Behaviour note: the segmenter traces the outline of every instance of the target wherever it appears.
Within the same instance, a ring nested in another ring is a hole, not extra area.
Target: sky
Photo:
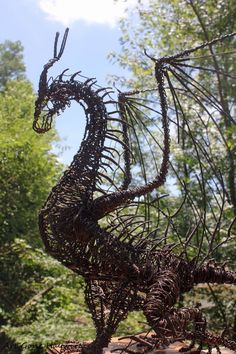
[[[7,39],[13,41],[20,40],[24,47],[24,59],[27,70],[27,77],[33,84],[35,91],[37,91],[38,81],[43,66],[52,56],[55,33],[59,31],[62,37],[66,27],[70,27],[66,48],[60,63],[55,67],[55,75],[59,74],[64,68],[69,68],[71,73],[81,70],[84,75],[90,77],[96,77],[100,85],[107,86],[106,79],[109,74],[121,75],[125,74],[119,66],[111,63],[107,58],[109,51],[120,51],[119,38],[121,34],[119,27],[119,17],[127,15],[126,8],[135,6],[138,0],[127,0],[116,3],[112,0],[0,0],[1,7],[0,22],[0,43]],[[73,104],[71,108],[64,113],[62,117],[57,118],[56,127],[62,140],[60,144],[63,150],[59,159],[68,165],[78,148],[84,131],[85,120],[77,104]]]

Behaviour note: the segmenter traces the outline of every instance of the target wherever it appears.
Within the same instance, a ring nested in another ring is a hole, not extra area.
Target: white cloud
[[[128,7],[132,7],[137,4],[137,0],[118,1],[117,3],[112,0],[38,0],[39,7],[43,11],[48,15],[48,19],[62,23],[64,25],[68,25],[76,21],[83,21],[89,23],[98,24],[102,24],[114,27],[121,16],[125,16],[125,9]]]

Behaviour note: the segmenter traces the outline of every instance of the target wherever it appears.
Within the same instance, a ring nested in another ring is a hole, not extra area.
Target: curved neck
[[[72,162],[49,197],[48,202],[53,195],[61,203],[62,207],[66,205],[76,205],[81,204],[86,205],[93,200],[93,193],[95,189],[96,179],[98,176],[98,170],[104,145],[106,135],[108,114],[103,100],[92,87],[91,83],[89,84],[69,80],[67,81],[59,82],[56,88],[56,93],[60,98],[60,93],[61,91],[61,96],[67,103],[73,100],[77,101],[83,108],[86,116],[86,124],[84,136],[80,148],[74,157]]]

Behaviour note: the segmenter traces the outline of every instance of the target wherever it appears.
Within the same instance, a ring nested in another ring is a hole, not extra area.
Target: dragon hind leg
[[[222,336],[212,334],[206,330],[206,321],[199,308],[187,308],[177,309],[173,308],[180,293],[180,284],[179,277],[172,269],[163,271],[155,276],[147,294],[145,302],[143,306],[143,311],[149,324],[156,333],[160,340],[164,344],[168,344],[172,341],[178,338],[183,338],[192,341],[191,347],[193,347],[194,341],[200,342],[200,345],[195,352],[200,353],[203,343],[209,346],[209,348],[223,346],[236,352],[236,342],[228,339]]]

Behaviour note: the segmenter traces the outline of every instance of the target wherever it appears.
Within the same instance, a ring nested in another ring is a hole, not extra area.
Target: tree
[[[222,171],[224,180],[232,207],[228,205],[222,222],[229,225],[232,215],[236,213],[236,198],[235,133],[235,104],[236,99],[234,78],[235,62],[233,56],[236,44],[234,39],[221,44],[215,49],[211,45],[201,52],[200,58],[193,59],[195,67],[189,68],[189,72],[202,86],[188,84],[195,96],[195,100],[183,99],[181,106],[177,103],[181,128],[178,133],[180,144],[172,143],[172,162],[175,168],[191,189],[194,202],[200,210],[204,210],[204,217],[207,222],[208,227],[213,228],[216,223],[215,219],[220,213],[220,207],[217,211],[216,205],[219,198],[213,200],[214,182],[214,176],[207,167],[207,163],[203,151],[199,150],[199,157],[203,162],[201,172],[193,153],[193,141],[206,142],[212,141],[210,147],[216,170]],[[235,32],[236,28],[235,23],[236,5],[234,1],[218,1],[205,0],[198,2],[190,0],[168,0],[164,2],[157,0],[151,0],[142,5],[142,0],[134,13],[132,9],[132,17],[123,19],[121,23],[122,34],[121,41],[122,50],[120,54],[111,53],[110,57],[118,61],[121,66],[127,68],[131,71],[133,77],[125,84],[134,89],[153,88],[155,84],[152,76],[153,64],[144,53],[144,49],[153,57],[169,56],[227,33]],[[177,225],[181,234],[186,234],[185,230],[190,229],[194,218],[188,207],[179,214]],[[209,98],[215,95],[220,111],[214,116],[215,124],[204,111],[210,107]],[[188,77],[178,70],[178,75],[170,77],[174,85],[178,90],[178,95],[181,88],[187,90],[180,82],[188,82]],[[229,258],[232,264],[235,258],[229,246],[220,249],[216,255],[216,259]],[[186,192],[177,181],[175,188],[179,193],[175,201]],[[199,109],[197,115],[193,112],[202,102],[205,108]],[[222,232],[215,232],[218,240],[226,235]],[[195,250],[199,247],[198,234],[196,238]],[[170,108],[169,118],[174,119],[172,113]],[[202,198],[204,188],[207,198]],[[201,101],[197,102],[196,96],[201,97]],[[206,241],[205,250],[208,253],[208,246]],[[200,240],[204,245],[207,238]],[[195,66],[204,68],[198,71]],[[186,134],[191,127],[191,134]],[[188,113],[182,114],[181,110]],[[233,314],[228,312],[229,317]],[[206,124],[204,129],[202,123]],[[228,309],[224,307],[224,312]]]
[[[35,98],[32,86],[25,78],[25,66],[23,62],[23,47],[19,41],[16,42],[6,41],[0,45],[0,85],[1,89],[0,100],[0,139],[1,143],[0,162],[0,204],[5,206],[1,210],[0,214],[1,236],[0,245],[10,241],[17,237],[23,237],[28,239],[31,244],[35,243],[39,244],[37,225],[37,212],[45,200],[50,189],[54,182],[58,177],[61,170],[61,166],[58,162],[57,156],[51,152],[52,145],[58,138],[55,131],[46,137],[36,137],[32,130],[32,121],[34,102]]]
[[[64,301],[58,286],[65,275],[65,271],[54,261],[49,260],[41,249],[33,249],[36,245],[41,246],[37,223],[37,214],[61,171],[61,166],[56,155],[51,152],[53,142],[58,139],[55,129],[50,135],[40,137],[36,136],[32,129],[32,120],[35,98],[32,86],[24,77],[25,68],[23,62],[22,47],[19,41],[15,43],[7,41],[0,48],[0,83],[1,87],[0,100],[0,140],[1,144],[0,159],[0,217],[1,232],[0,245],[0,290],[1,294],[0,307],[0,352],[9,353],[17,353],[22,351],[23,342],[27,342],[31,347],[35,346],[39,348],[48,343],[38,336],[38,340],[35,341],[35,332],[40,319],[45,322],[50,312],[58,311],[60,301]],[[78,290],[81,286],[81,281],[74,282],[72,277],[73,286]],[[55,302],[49,300],[51,293],[54,293]],[[67,318],[73,316],[65,310]],[[53,275],[57,280],[57,287],[53,279]],[[55,329],[51,323],[51,334]]]
[[[231,202],[232,208],[228,207],[225,217],[225,222],[229,223],[236,210],[236,198],[235,133],[235,86],[234,79],[235,63],[231,52],[235,47],[235,40],[231,39],[215,47],[210,45],[200,53],[201,57],[195,59],[195,68],[189,68],[189,74],[202,83],[196,87],[196,82],[191,84],[188,75],[178,70],[178,77],[172,75],[171,79],[179,90],[182,108],[176,103],[178,110],[181,129],[176,130],[172,140],[172,162],[179,175],[183,177],[194,195],[194,201],[199,209],[204,208],[212,228],[216,220],[213,215],[221,212],[208,207],[209,202],[217,203],[212,200],[213,195],[214,175],[207,166],[209,162],[205,161],[204,149],[209,150],[214,162],[216,171],[221,170],[226,187],[223,192],[228,194],[227,199]],[[145,48],[148,54],[154,57],[168,56],[225,34],[235,32],[235,23],[231,19],[235,17],[236,6],[234,1],[208,0],[197,2],[186,0],[179,1],[169,0],[164,2],[151,0],[143,5],[141,0],[136,12],[132,14],[132,20],[126,19],[121,20],[122,35],[121,40],[122,50],[120,54],[111,53],[111,57],[115,58],[121,66],[128,68],[133,74],[131,78],[126,84],[134,89],[141,88],[149,89],[155,87],[154,79],[152,75],[153,64],[144,53]],[[194,141],[204,144],[204,148],[199,150],[199,156],[203,163],[205,169],[202,173],[202,183],[199,184],[198,173],[202,168],[198,163],[198,158],[194,158]],[[191,226],[190,222],[191,218],[185,218],[181,220],[182,227],[187,229]],[[183,196],[185,192],[184,187],[175,180],[175,189],[179,190]],[[216,97],[215,106],[220,113],[214,114],[211,107],[213,95]],[[169,111],[170,117],[174,120],[172,112],[175,108],[170,94],[172,107]],[[202,196],[203,187],[207,192],[208,198],[203,201]],[[188,84],[188,95],[186,95],[186,86],[181,85],[184,79]],[[229,52],[229,54],[222,55],[222,52]],[[196,67],[204,68],[196,71]],[[177,136],[180,143],[176,144]],[[202,98],[197,102],[197,96]],[[191,133],[187,131],[191,128]]]
[[[38,210],[41,208],[62,170],[62,165],[58,162],[58,158],[52,151],[52,143],[58,139],[55,129],[45,135],[39,136],[33,131],[32,126],[35,96],[30,82],[24,78],[25,71],[22,52],[23,48],[19,42],[14,43],[7,41],[0,48],[0,69],[0,82],[1,86],[0,101],[0,140],[1,144],[0,159],[0,205],[4,207],[0,209],[0,223],[1,227],[0,248],[0,352],[7,354],[25,354],[42,353],[51,344],[60,343],[69,339],[77,340],[90,339],[94,334],[91,319],[87,312],[83,297],[83,280],[43,252],[38,229]],[[123,333],[129,328],[138,324],[136,320],[134,325],[130,319],[127,324],[123,324]]]
[[[134,21],[124,18],[121,22],[122,33],[121,42],[122,50],[120,54],[111,53],[111,57],[114,56],[121,66],[128,68],[134,74],[128,83],[133,88],[148,87],[154,87],[154,82],[151,76],[152,68],[152,63],[144,54],[144,48],[155,57],[173,54],[224,34],[234,32],[236,28],[234,19],[236,14],[236,4],[233,0],[223,1],[219,0],[215,1],[207,0],[197,2],[190,0],[184,0],[180,1],[170,0],[164,2],[150,0],[148,4],[138,6],[136,14],[131,17]],[[205,70],[201,75],[202,85],[207,87],[208,92],[213,92],[222,108],[221,117],[217,118],[222,129],[222,137],[224,141],[217,146],[218,156],[218,166],[224,174],[234,212],[236,215],[236,184],[235,145],[234,111],[235,103],[235,85],[230,77],[223,76],[220,72],[229,74],[235,72],[235,62],[230,55],[222,56],[217,54],[211,45],[205,53],[212,56],[206,64],[206,59],[198,60],[197,64],[207,67],[211,67],[209,71]],[[232,49],[232,42],[226,43],[218,48],[219,52],[227,51],[230,45]],[[182,169],[187,172],[185,160],[182,164]],[[181,149],[188,144],[183,138]],[[224,144],[224,152],[221,150]]]
[[[37,212],[44,202],[51,187],[57,178],[61,168],[56,156],[51,151],[52,143],[57,138],[55,131],[50,135],[43,137],[36,137],[32,129],[31,117],[33,116],[34,94],[30,83],[23,80],[10,80],[6,85],[5,89],[0,96],[0,139],[1,143],[0,162],[1,169],[0,180],[0,203],[5,206],[1,210],[0,214],[1,234],[2,232],[1,243],[9,242],[16,237],[23,237],[31,243],[39,244],[37,221]]]
[[[4,43],[0,44],[0,90],[2,91],[4,88],[8,80],[13,79],[25,78],[25,66],[23,60],[23,47],[20,41],[13,42],[8,40],[7,39]]]
[[[83,281],[50,257],[41,249],[32,247],[23,240],[18,238],[11,242],[6,244],[0,248],[0,265],[1,269],[0,284],[0,290],[1,294],[0,303],[0,353],[11,354],[25,353],[24,354],[43,353],[50,344],[60,343],[69,338],[78,339],[82,338],[87,339],[92,335],[91,322],[87,314],[83,299]]]

